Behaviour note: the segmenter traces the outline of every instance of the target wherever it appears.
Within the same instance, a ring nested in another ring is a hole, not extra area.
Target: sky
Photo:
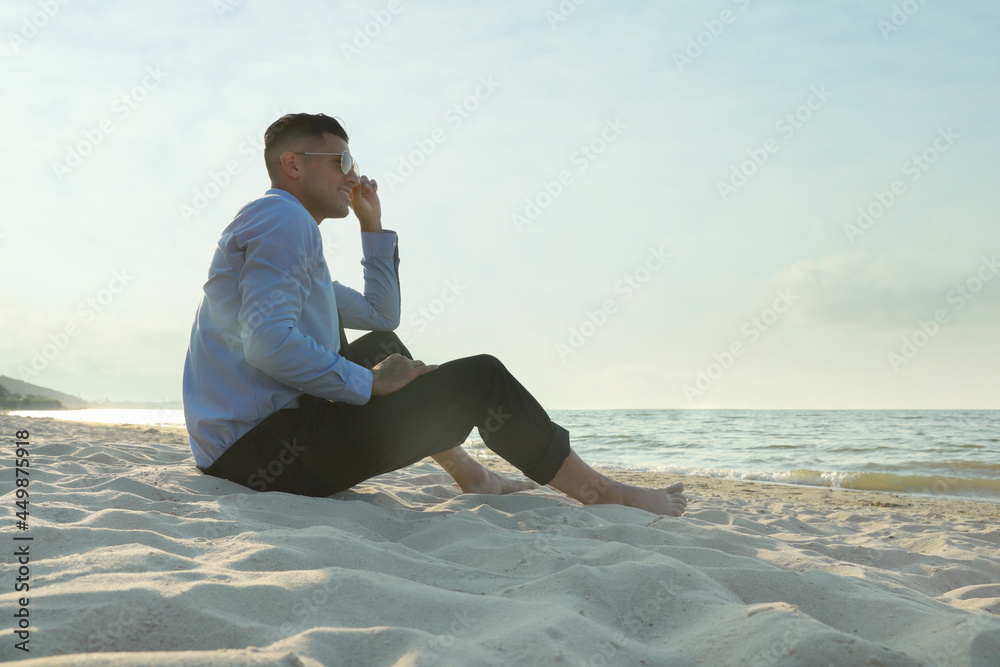
[[[284,112],[321,112],[343,119],[362,170],[378,182],[385,226],[399,235],[402,318],[398,332],[416,358],[432,364],[484,352],[498,357],[546,408],[1000,409],[1000,189],[998,185],[1000,82],[1000,6],[997,2],[726,0],[679,2],[584,0],[305,2],[267,0],[123,1],[9,0],[0,5],[0,145],[0,282],[0,373],[93,400],[179,401],[185,351],[215,243],[238,209],[270,187],[262,161],[262,131]],[[362,289],[360,230],[354,215],[320,225],[327,260],[337,281]]]

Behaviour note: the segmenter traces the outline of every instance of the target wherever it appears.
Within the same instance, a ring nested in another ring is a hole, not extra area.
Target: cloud
[[[960,299],[968,303],[976,302],[981,308],[984,303],[996,304],[1000,299],[996,284],[989,279],[981,283],[977,282],[977,275],[983,265],[983,257],[970,258],[966,271],[957,270],[954,261],[946,264],[917,259],[874,255],[864,252],[799,262],[778,273],[774,279],[775,285],[788,288],[800,299],[790,317],[802,323],[866,326],[875,329],[894,329],[911,327],[918,320],[932,316],[938,309],[955,310]],[[996,308],[982,308],[986,313],[996,313]],[[960,288],[964,288],[969,297],[961,296]],[[987,267],[983,275],[992,273]]]

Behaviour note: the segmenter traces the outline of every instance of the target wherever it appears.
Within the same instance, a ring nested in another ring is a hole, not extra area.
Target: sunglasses
[[[338,156],[341,158],[340,163],[341,168],[344,174],[348,174],[352,168],[358,168],[359,165],[353,158],[348,150],[341,153],[319,152],[310,152],[300,151],[295,154],[327,156]]]

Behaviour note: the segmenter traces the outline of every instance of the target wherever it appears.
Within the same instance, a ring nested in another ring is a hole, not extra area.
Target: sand
[[[430,460],[324,499],[258,492],[197,472],[181,430],[106,426],[0,416],[8,440],[23,427],[32,433],[29,531],[14,531],[15,491],[10,444],[0,486],[9,517],[0,568],[1,659],[28,665],[594,665],[1000,665],[1000,506],[988,503],[686,477],[690,511],[682,518],[660,517],[626,506],[583,506],[548,488],[503,496],[462,494]],[[12,592],[17,575],[13,536],[31,535],[30,593]],[[30,599],[30,654],[16,649],[14,613],[25,594]]]

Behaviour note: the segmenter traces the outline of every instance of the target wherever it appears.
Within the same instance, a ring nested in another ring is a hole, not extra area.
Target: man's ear
[[[279,162],[283,173],[290,178],[297,179],[299,174],[299,167],[297,155],[290,151],[284,151],[279,158]]]

